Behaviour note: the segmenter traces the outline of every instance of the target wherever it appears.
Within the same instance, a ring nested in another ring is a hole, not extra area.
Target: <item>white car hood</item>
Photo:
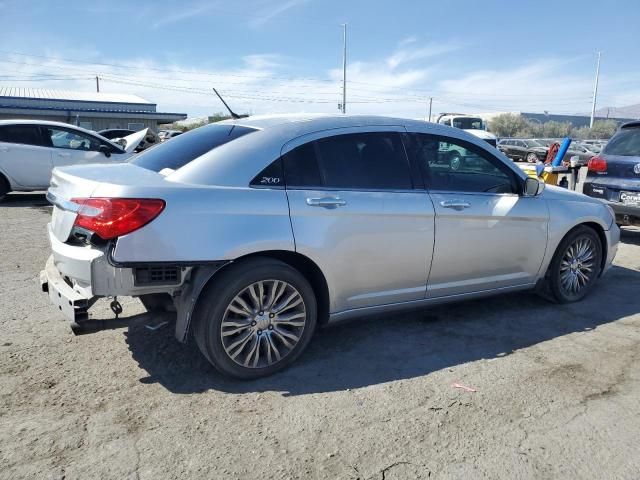
[[[132,153],[135,149],[145,138],[148,131],[148,127],[144,129],[124,137],[112,140],[113,143],[122,147],[128,153]]]

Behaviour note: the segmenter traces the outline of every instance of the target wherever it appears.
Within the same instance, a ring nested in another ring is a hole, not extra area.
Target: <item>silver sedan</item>
[[[317,326],[342,320],[525,289],[536,289],[559,303],[582,300],[612,263],[620,236],[611,210],[600,201],[556,187],[549,187],[527,176],[495,148],[461,130],[420,121],[369,116],[270,116],[245,118],[201,127],[145,152],[128,164],[78,166],[55,169],[47,197],[55,206],[48,232],[53,252],[40,278],[54,305],[77,327],[87,320],[89,307],[97,297],[137,296],[150,311],[175,312],[175,335],[183,343],[192,335],[205,357],[222,373],[246,380],[272,374],[294,361],[308,345]]]

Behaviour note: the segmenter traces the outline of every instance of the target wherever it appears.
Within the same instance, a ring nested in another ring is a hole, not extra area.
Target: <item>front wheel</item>
[[[530,153],[526,155],[526,161],[529,163],[536,163],[538,159],[537,155],[534,153]]]
[[[256,258],[229,265],[202,295],[195,316],[194,336],[201,351],[217,370],[226,375],[245,380],[268,376],[288,366],[302,353],[310,341],[316,326],[317,309],[315,296],[311,286],[301,273],[281,261],[265,258]]]
[[[594,230],[585,226],[579,226],[566,236],[560,244],[549,267],[548,276],[548,283],[553,296],[559,303],[568,303],[580,300],[592,289],[600,274],[602,261],[603,249],[600,239]]]
[[[0,174],[0,202],[2,202],[10,191],[10,184],[2,174]]]

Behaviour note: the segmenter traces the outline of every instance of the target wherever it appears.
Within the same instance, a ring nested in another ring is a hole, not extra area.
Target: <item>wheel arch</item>
[[[182,342],[186,342],[189,333],[191,320],[196,309],[201,295],[218,277],[232,265],[254,258],[270,258],[278,260],[290,266],[300,272],[310,283],[316,297],[318,313],[317,311],[318,324],[322,325],[328,323],[330,299],[328,285],[324,275],[316,263],[306,256],[293,251],[281,250],[267,250],[247,254],[219,266],[205,265],[194,268],[191,273],[191,284],[183,291],[181,296],[174,300],[177,311],[177,317],[175,334],[177,339]]]

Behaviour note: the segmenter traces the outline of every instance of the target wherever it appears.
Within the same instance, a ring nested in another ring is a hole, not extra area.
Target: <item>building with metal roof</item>
[[[94,92],[79,92],[73,91],[7,87],[0,87],[0,119],[33,119],[65,122],[96,131],[111,128],[138,130],[147,127],[157,132],[159,125],[186,119],[187,115],[183,113],[156,112],[157,105],[137,95]]]

